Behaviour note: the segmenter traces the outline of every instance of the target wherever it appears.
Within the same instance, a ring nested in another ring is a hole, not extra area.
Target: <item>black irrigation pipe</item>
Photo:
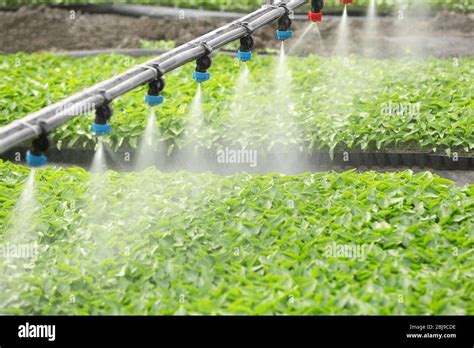
[[[57,56],[65,56],[73,58],[79,58],[91,56],[95,56],[105,54],[119,54],[128,56],[136,58],[141,57],[151,56],[164,54],[172,50],[170,49],[142,49],[138,48],[120,49],[110,49],[86,50],[60,51],[53,53]],[[217,53],[235,58],[236,56],[235,50],[230,50],[222,48],[212,53],[211,56],[215,56]],[[260,56],[275,56],[279,53],[258,52],[258,49],[256,52]]]
[[[183,65],[200,58],[236,40],[248,37],[256,30],[275,21],[287,13],[307,4],[308,0],[285,0],[277,6],[265,6],[249,14],[176,48],[169,52],[145,63],[134,67],[125,72],[68,97],[60,102],[50,105],[19,120],[16,120],[0,129],[0,152],[5,152],[26,141],[38,137],[43,136],[52,130],[78,116],[100,108],[104,114],[111,113],[107,105],[116,98],[142,85],[160,80],[163,75]],[[45,139],[41,144],[46,144]]]
[[[421,168],[437,170],[462,171],[474,171],[474,157],[468,156],[449,157],[445,155],[416,152],[388,152],[384,153],[378,152],[341,152],[335,153],[332,160],[328,152],[317,151],[310,155],[305,153],[296,151],[276,153],[257,150],[258,156],[258,168],[266,168],[270,171],[278,171],[282,163],[286,163],[297,168],[300,164],[306,167],[300,170],[314,170],[321,167],[330,168],[336,167],[349,168],[365,167],[370,168]],[[236,169],[252,171],[249,165],[217,164],[217,151],[202,149],[198,156],[203,159],[202,168],[195,168],[188,163],[180,162],[178,158],[190,158],[185,150],[176,151],[169,157],[162,153],[156,153],[156,166],[165,171],[170,170],[201,169],[219,172],[227,167],[233,173]],[[90,149],[63,149],[51,148],[48,153],[49,160],[53,163],[59,163],[67,165],[76,165],[88,168],[92,162],[95,152]],[[129,170],[138,154],[133,150],[123,150],[114,153],[115,161],[109,161],[112,169],[123,170]],[[0,159],[18,163],[24,162],[22,155],[28,148],[18,147],[1,154]],[[126,156],[133,160],[125,160]]]

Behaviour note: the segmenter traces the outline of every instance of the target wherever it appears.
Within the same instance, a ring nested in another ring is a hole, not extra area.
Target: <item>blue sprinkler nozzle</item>
[[[252,60],[252,52],[250,51],[242,51],[238,50],[237,55],[238,59],[243,62],[250,61]]]
[[[209,80],[211,76],[209,72],[204,72],[194,71],[193,74],[193,78],[196,82],[200,83],[205,82]]]
[[[288,30],[285,31],[281,30],[277,30],[276,33],[276,38],[280,41],[284,41],[290,39],[292,36],[292,31]]]
[[[29,150],[28,149],[26,156],[26,163],[32,167],[39,167],[45,165],[47,162],[47,157],[43,154],[39,155],[35,155]]]
[[[162,104],[164,101],[164,97],[161,95],[154,95],[146,94],[145,98],[145,102],[150,106],[156,106]]]
[[[93,123],[92,126],[92,130],[93,132],[96,136],[107,135],[111,133],[112,127],[110,124],[103,124]]]

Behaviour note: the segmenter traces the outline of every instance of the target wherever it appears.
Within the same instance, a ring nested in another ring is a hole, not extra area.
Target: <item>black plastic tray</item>
[[[293,168],[297,171],[325,169],[331,169],[331,167],[356,168],[360,167],[375,168],[410,168],[414,167],[438,170],[474,170],[474,157],[460,156],[455,160],[445,155],[422,153],[395,153],[355,152],[335,153],[332,159],[327,152],[314,152],[310,155],[298,152],[275,153],[258,150],[258,164],[254,169],[247,164],[218,164],[216,158],[216,151],[200,150],[199,158],[203,159],[196,169],[196,163],[188,163],[186,159],[195,158],[196,154],[181,157],[179,152],[167,158],[165,154],[156,154],[156,166],[165,171],[193,169],[226,172],[244,171],[251,172],[267,172],[278,171],[282,168]],[[61,150],[51,149],[48,153],[49,162],[70,165],[75,165],[88,168],[92,162],[95,152],[91,150],[65,149]],[[125,152],[114,153],[113,158],[108,154],[108,163],[110,168],[120,170],[130,170],[133,166],[133,160],[136,156],[136,152],[130,152],[131,161],[125,161]],[[23,163],[27,148],[17,148],[0,155],[1,159],[10,161],[14,163]],[[16,161],[20,153],[20,161]]]

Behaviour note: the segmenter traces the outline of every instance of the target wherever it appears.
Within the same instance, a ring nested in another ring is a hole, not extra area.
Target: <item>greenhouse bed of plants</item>
[[[195,175],[184,172],[164,174],[152,168],[140,173],[124,174],[113,172],[97,175],[78,169],[44,169],[35,171],[34,199],[27,202],[34,225],[18,234],[21,222],[14,207],[28,179],[29,169],[3,162],[0,167],[1,228],[8,232],[1,235],[3,249],[10,238],[37,243],[35,263],[18,260],[4,263],[2,271],[5,291],[0,294],[3,311],[14,314],[347,314],[473,314],[472,290],[474,211],[474,185],[458,188],[451,182],[428,173],[414,174],[410,171],[387,174],[372,172],[317,173],[294,176],[241,174],[225,177],[209,174]],[[347,251],[358,257],[346,258]],[[402,292],[406,301],[397,301]],[[30,271],[16,273],[23,268]]]
[[[166,102],[155,114],[165,152],[169,155],[190,144],[206,150],[216,147],[235,146],[257,149],[283,149],[303,145],[309,153],[322,150],[334,158],[334,153],[387,153],[388,164],[395,165],[389,153],[436,154],[451,158],[454,152],[460,157],[473,157],[474,133],[472,127],[473,110],[470,97],[472,93],[471,74],[474,64],[473,58],[448,59],[376,60],[354,56],[345,59],[310,56],[306,58],[288,57],[289,65],[292,70],[292,83],[280,86],[290,95],[282,101],[292,117],[273,117],[280,105],[272,101],[276,93],[283,93],[273,87],[277,80],[277,57],[260,57],[250,67],[250,86],[244,90],[237,90],[235,86],[241,66],[233,58],[217,55],[212,68],[212,79],[203,86],[203,98],[204,120],[190,128],[192,115],[191,104],[195,91],[195,82],[191,79],[193,67],[189,65],[166,76],[168,87],[165,91]],[[125,70],[129,65],[145,62],[146,58],[136,59],[118,55],[78,58],[56,57],[48,54],[18,55],[6,55],[0,66],[0,72],[8,73],[0,82],[0,122],[4,125],[27,114]],[[136,149],[148,119],[148,112],[144,103],[144,89],[137,89],[114,102],[115,114],[111,121],[114,131],[106,141],[115,151],[128,151]],[[54,132],[53,137],[59,149],[92,149],[96,139],[90,131],[92,116],[75,119]],[[262,112],[255,116],[254,109],[259,108]],[[413,161],[408,157],[404,162]],[[21,67],[15,67],[21,61]]]

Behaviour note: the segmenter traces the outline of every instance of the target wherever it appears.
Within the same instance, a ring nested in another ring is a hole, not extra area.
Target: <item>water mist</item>
[[[347,6],[345,4],[342,18],[337,32],[337,39],[335,47],[335,54],[341,56],[347,56],[349,52],[349,34],[350,34],[348,22]]]

